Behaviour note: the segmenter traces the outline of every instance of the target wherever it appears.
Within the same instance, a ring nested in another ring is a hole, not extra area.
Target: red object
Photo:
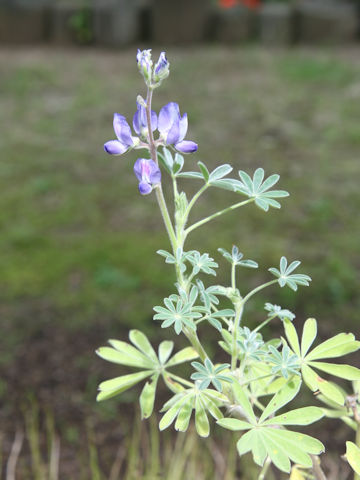
[[[238,1],[236,0],[219,0],[219,3],[220,7],[225,8],[231,8],[237,5],[238,3]]]
[[[261,0],[219,0],[219,4],[221,8],[223,8],[227,9],[232,8],[238,5],[242,5],[246,7],[251,9],[255,9],[259,7],[261,2]]]

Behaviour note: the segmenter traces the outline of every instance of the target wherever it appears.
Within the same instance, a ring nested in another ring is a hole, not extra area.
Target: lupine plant
[[[156,351],[143,333],[132,329],[129,334],[130,343],[119,340],[109,340],[110,346],[99,347],[97,354],[105,360],[133,368],[138,371],[101,382],[97,401],[109,399],[144,381],[139,399],[142,418],[146,419],[153,413],[158,382],[162,380],[169,391],[169,398],[161,409],[160,431],[173,426],[177,432],[186,432],[193,417],[198,435],[206,438],[210,433],[210,419],[220,428],[238,432],[237,450],[240,456],[250,452],[259,469],[258,480],[265,479],[271,463],[282,472],[290,472],[293,479],[327,479],[319,461],[325,446],[317,439],[298,431],[300,427],[310,425],[326,416],[341,419],[356,432],[355,443],[348,441],[346,457],[355,472],[355,479],[360,479],[360,370],[352,366],[328,361],[359,350],[360,344],[351,333],[340,333],[320,344],[317,340],[317,321],[312,318],[305,321],[301,335],[296,331],[294,313],[283,307],[267,302],[264,306],[263,321],[253,329],[254,320],[247,313],[248,304],[254,295],[272,285],[297,291],[298,287],[308,286],[312,278],[299,272],[300,262],[281,257],[278,266],[268,269],[269,281],[247,292],[245,284],[237,285],[241,270],[258,268],[257,262],[245,258],[236,245],[229,249],[219,248],[216,260],[208,253],[186,249],[186,241],[193,231],[227,213],[252,204],[266,212],[273,208],[280,208],[280,202],[288,193],[275,187],[279,180],[279,174],[266,175],[261,167],[250,174],[241,170],[233,177],[229,176],[234,169],[227,163],[211,170],[200,160],[196,171],[189,169],[183,155],[195,152],[199,146],[186,138],[188,126],[187,113],[181,115],[178,103],[171,102],[161,108],[158,115],[152,109],[153,93],[169,75],[169,63],[163,51],[154,66],[150,49],[137,53],[137,64],[147,87],[146,98],[137,96],[137,108],[133,118],[133,131],[124,116],[115,112],[113,124],[116,138],[105,143],[104,150],[111,155],[121,155],[131,150],[143,149],[145,153],[135,162],[134,170],[140,194],[146,196],[154,192],[169,239],[169,250],[159,249],[157,253],[175,270],[176,282],[162,304],[155,306],[153,318],[158,326],[182,338],[189,344],[173,355],[174,341],[163,340]],[[234,204],[189,224],[189,218],[200,197],[211,187],[233,192]],[[289,405],[298,394],[307,389],[311,390],[308,397],[320,405],[295,408]],[[209,328],[219,337],[219,348],[214,356],[210,356],[203,341]],[[264,327],[275,321],[282,324],[284,335],[279,338],[263,338]],[[174,204],[173,216],[163,193],[162,178],[166,174],[172,184]],[[216,284],[216,273],[220,259],[229,269],[229,285]],[[198,182],[200,188],[190,199],[180,186],[189,182]],[[175,368],[180,364],[188,364],[180,372]],[[334,377],[340,379],[340,385],[334,382]],[[352,389],[343,380],[352,382]]]

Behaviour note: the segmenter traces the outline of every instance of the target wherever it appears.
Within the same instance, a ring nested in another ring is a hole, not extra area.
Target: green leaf
[[[150,417],[153,411],[157,383],[159,376],[158,374],[151,376],[151,381],[146,383],[144,386],[139,399],[141,411],[141,419],[145,419]]]
[[[129,338],[132,343],[145,355],[153,362],[157,364],[159,363],[158,360],[157,356],[154,350],[146,336],[140,331],[138,330],[131,330],[129,333]]]
[[[219,419],[216,423],[222,427],[233,431],[248,430],[250,429],[254,426],[249,423],[238,419],[232,418],[221,418],[223,419]]]
[[[294,462],[308,468],[312,466],[312,462],[311,459],[307,453],[302,447],[297,444],[298,438],[295,432],[288,432],[285,430],[274,430],[266,429],[267,436],[271,438],[278,449],[284,451],[289,458]],[[295,434],[295,436],[292,440],[293,435],[291,434]],[[283,434],[284,431],[288,433]]]
[[[98,356],[110,362],[128,366],[143,368],[149,368],[149,360],[137,350],[133,347],[123,342],[124,346],[123,351],[116,350],[110,347],[100,347],[96,352]],[[114,344],[112,339],[111,343]]]
[[[312,391],[318,390],[325,396],[331,399],[340,405],[344,405],[345,399],[344,395],[339,388],[334,384],[324,379],[317,374],[312,368],[305,364],[302,364],[302,375],[305,382]]]
[[[149,376],[154,372],[150,371],[143,371],[118,377],[102,382],[99,386],[100,392],[97,397],[97,401],[105,400],[123,392],[130,388],[145,378]]]
[[[301,384],[301,377],[293,377],[278,391],[270,401],[263,412],[260,418],[259,423],[263,422],[265,419],[285,405],[291,401],[297,394],[300,388]]]
[[[175,430],[179,431],[184,432],[188,429],[189,424],[193,408],[194,408],[194,397],[190,397],[182,406],[179,411],[175,425]]]
[[[170,356],[172,352],[174,345],[175,344],[171,341],[165,341],[161,342],[158,349],[159,357],[160,362],[162,365],[166,363]]]
[[[166,364],[166,367],[170,367],[186,362],[196,359],[199,355],[198,354],[193,347],[185,347],[185,348],[176,353]]]
[[[285,319],[283,323],[284,323],[285,333],[291,347],[295,353],[296,355],[301,356],[300,352],[300,348],[298,336],[296,330],[294,326],[289,319]]]
[[[202,437],[208,437],[210,432],[209,421],[204,407],[201,400],[200,396],[197,396],[195,402],[195,425],[197,433]]]
[[[237,443],[237,449],[240,456],[244,455],[245,454],[252,450],[257,442],[256,434],[256,430],[250,430],[241,436],[241,437]]]
[[[262,437],[264,444],[266,450],[273,464],[280,470],[284,472],[290,472],[291,466],[289,458],[287,454],[287,449],[282,446],[282,445],[278,443],[272,434],[271,429],[264,429],[262,432]]]
[[[317,334],[317,323],[315,319],[314,318],[311,318],[307,319],[304,325],[302,337],[301,342],[301,356],[304,358],[315,339]]]
[[[347,460],[352,468],[355,472],[356,474],[360,475],[360,448],[355,444],[353,442],[347,441],[346,444],[346,456]]]
[[[354,334],[349,333],[341,333],[327,340],[319,345],[308,354],[306,358],[308,360],[315,360],[325,358],[334,358],[339,357],[352,352],[357,351],[360,347],[360,342],[355,340]]]
[[[206,166],[203,162],[199,161],[198,164],[198,166],[205,181],[207,183],[209,179],[209,175],[210,175],[208,170]]]
[[[256,424],[257,420],[250,402],[247,395],[246,394],[246,389],[239,384],[238,382],[233,382],[232,387],[234,394],[236,402],[240,405],[244,412],[244,415],[251,423]]]
[[[230,165],[226,164],[225,164],[214,169],[210,174],[209,179],[209,183],[212,183],[213,181],[217,181],[229,174],[233,169]]]
[[[315,407],[305,407],[290,411],[284,414],[276,416],[265,421],[262,425],[308,425],[313,423],[317,421],[322,418],[324,414],[321,408]]]
[[[162,418],[159,423],[159,428],[161,431],[167,428],[172,424],[181,408],[183,404],[187,399],[186,396],[181,396],[170,409],[166,412]]]
[[[332,375],[348,380],[352,381],[356,380],[360,380],[360,370],[356,367],[344,364],[335,364],[323,362],[319,362],[313,361],[315,362],[308,362],[308,365],[311,365],[313,367]]]

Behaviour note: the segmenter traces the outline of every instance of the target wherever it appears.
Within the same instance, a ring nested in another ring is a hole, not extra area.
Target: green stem
[[[243,298],[242,303],[244,304],[255,294],[265,288],[278,282],[276,279],[271,281],[270,281],[257,287],[251,291]]]
[[[241,299],[235,306],[235,318],[233,326],[232,339],[232,343],[231,366],[231,370],[233,371],[236,369],[238,353],[237,340],[237,334],[240,324],[243,311],[243,305],[244,303]]]
[[[156,196],[163,219],[166,228],[172,247],[174,255],[176,254],[176,246],[177,244],[176,237],[170,216],[167,208],[162,189],[161,183],[156,186],[155,190]],[[151,112],[152,94],[153,92],[151,88],[149,88],[147,93],[146,108],[146,112],[148,132],[149,144],[151,159],[158,165],[157,151],[154,140],[151,123]]]
[[[190,213],[192,208],[198,199],[206,190],[209,186],[208,184],[205,184],[193,197],[189,203],[185,213],[185,218],[187,219]]]
[[[199,339],[197,336],[196,332],[195,332],[188,329],[184,330],[184,332],[187,337],[196,351],[199,355],[201,360],[204,362],[207,357],[208,359],[208,356],[205,350],[201,344]]]
[[[234,263],[232,263],[231,272],[231,285],[232,289],[236,289],[236,278],[235,274],[236,270],[236,264]]]
[[[183,247],[183,241],[179,241],[176,235],[167,207],[163,193],[161,183],[156,186],[155,191],[157,200],[172,247],[174,256],[176,256],[176,251],[178,247]],[[149,144],[151,159],[158,165],[157,151],[153,136],[151,122],[151,117],[152,89],[148,88],[146,103],[146,112]],[[188,339],[203,361],[208,357],[198,338],[196,333],[188,330],[183,330]],[[184,287],[184,279],[179,265],[175,264],[177,279],[181,286]],[[182,238],[182,232],[179,232],[179,237]]]
[[[271,464],[271,460],[270,457],[267,457],[263,466],[258,477],[258,480],[264,480],[265,478],[265,476]]]
[[[257,327],[255,328],[253,332],[257,332],[258,331],[265,326],[272,320],[275,318],[276,318],[277,315],[272,315],[274,316],[269,317],[264,321]]]
[[[223,214],[245,205],[254,201],[254,197],[250,199],[246,200],[233,205],[215,213],[197,222],[189,227],[184,231],[186,237],[190,232],[206,223],[219,216]]]

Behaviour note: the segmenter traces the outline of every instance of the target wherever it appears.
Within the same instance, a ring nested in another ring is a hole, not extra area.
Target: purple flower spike
[[[170,102],[160,110],[158,121],[158,129],[166,145],[173,145],[179,151],[183,153],[191,153],[196,151],[198,147],[196,143],[191,141],[184,141],[188,127],[188,121],[186,113],[181,117],[178,103]]]
[[[153,160],[140,158],[135,162],[134,168],[134,172],[136,176],[139,181],[139,190],[142,195],[146,195],[151,193],[153,186],[161,182],[161,173],[159,168],[157,164]]]
[[[155,66],[154,71],[154,80],[160,82],[169,76],[169,69],[170,65],[166,57],[166,53],[165,52],[161,52],[158,61]]]
[[[114,130],[118,140],[113,140],[109,141],[104,144],[104,150],[108,153],[114,155],[120,155],[126,152],[130,147],[134,146],[134,141],[131,135],[131,131],[130,127],[127,122],[125,117],[117,113],[114,114],[113,124]]]
[[[146,108],[137,101],[137,110],[133,118],[133,124],[134,130],[138,135],[147,136],[147,127]],[[151,113],[151,123],[152,131],[155,131],[157,128],[157,115],[153,110]]]

